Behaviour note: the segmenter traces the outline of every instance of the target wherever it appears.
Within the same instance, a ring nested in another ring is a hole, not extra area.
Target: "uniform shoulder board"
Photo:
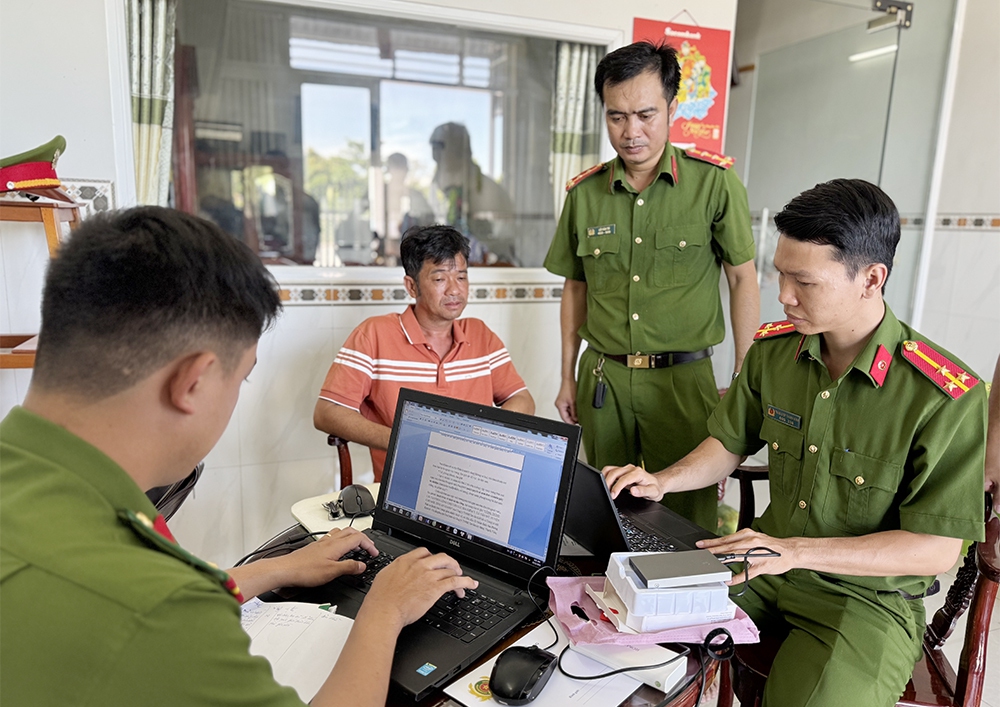
[[[902,343],[902,356],[939,387],[953,399],[957,399],[977,385],[979,380],[942,355],[925,342],[908,340]]]
[[[608,166],[604,163],[599,163],[585,170],[566,182],[566,191],[569,192],[584,180],[593,175],[604,171]]]
[[[795,326],[788,321],[765,323],[764,322],[754,335],[754,340],[770,338],[791,333],[795,331]]]
[[[732,167],[735,162],[734,158],[710,151],[694,147],[685,151],[686,155],[691,158],[709,163],[724,169],[728,169]]]
[[[176,541],[169,530],[163,515],[157,515],[155,521],[151,521],[145,513],[128,510],[120,510],[117,515],[125,525],[129,527],[148,545],[155,549],[165,553],[208,575],[221,585],[242,605],[244,598],[235,582],[227,573],[216,566],[197,557],[183,549]]]

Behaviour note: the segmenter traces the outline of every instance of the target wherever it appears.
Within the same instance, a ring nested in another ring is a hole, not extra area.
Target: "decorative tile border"
[[[113,180],[61,178],[61,189],[65,192],[80,205],[80,217],[84,219],[98,212],[110,211],[117,208],[114,184]],[[20,192],[15,191],[3,194],[3,199],[18,201],[34,201]]]
[[[936,228],[943,230],[953,230],[1000,231],[1000,215],[996,214],[939,214],[936,220]],[[905,228],[923,227],[925,223],[925,214],[900,214],[900,225]],[[759,228],[761,220],[761,211],[751,212],[751,221],[752,225]]]
[[[343,305],[381,303],[392,304],[410,302],[409,296],[403,287],[379,287],[357,286],[332,287],[306,284],[279,288],[279,294],[282,302],[287,306],[318,305]],[[513,301],[528,302],[560,302],[563,286],[525,284],[481,285],[470,285],[469,294],[469,303],[500,303]]]

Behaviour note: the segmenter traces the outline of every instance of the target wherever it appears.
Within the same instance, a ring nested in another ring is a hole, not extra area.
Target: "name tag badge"
[[[608,225],[604,225],[587,228],[587,237],[603,236],[608,235],[614,235],[616,232],[616,224],[610,224]]]
[[[801,416],[769,405],[767,408],[767,416],[777,422],[796,429],[801,429]]]

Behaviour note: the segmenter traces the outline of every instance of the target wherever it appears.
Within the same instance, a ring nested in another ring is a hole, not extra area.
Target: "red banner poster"
[[[647,19],[634,18],[633,41],[647,40],[657,43],[664,41],[676,49],[681,70],[680,86],[678,94],[678,107],[670,134],[671,143],[678,146],[693,145],[719,154],[723,151],[726,109],[730,79],[730,31]]]

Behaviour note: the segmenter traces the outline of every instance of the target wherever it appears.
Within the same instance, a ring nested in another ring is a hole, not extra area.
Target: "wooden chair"
[[[994,516],[986,523],[986,542],[972,544],[953,584],[948,592],[944,606],[937,611],[925,630],[922,656],[896,707],[978,707],[982,701],[990,623],[1000,581],[1000,518]],[[733,691],[740,702],[741,707],[759,707],[770,666],[780,646],[780,640],[763,635],[759,644],[738,646],[731,664],[731,676],[724,670],[720,693],[719,707],[731,707]],[[957,674],[944,655],[942,648],[962,614],[971,607],[968,620]],[[728,690],[731,677],[732,691]]]
[[[353,484],[353,477],[352,464],[347,440],[330,434],[327,441],[330,446],[336,447],[338,455],[340,470],[340,488],[342,489],[349,485]],[[380,472],[375,473],[374,481],[380,484],[382,475]]]
[[[180,506],[193,490],[204,469],[203,461],[185,478],[170,485],[151,489],[146,492],[147,496],[161,514],[168,520],[176,513]]]

